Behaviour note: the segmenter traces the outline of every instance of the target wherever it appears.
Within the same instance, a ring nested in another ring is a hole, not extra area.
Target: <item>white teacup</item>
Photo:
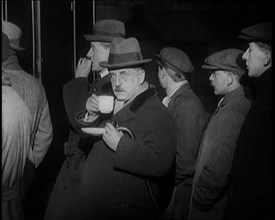
[[[113,109],[114,103],[114,98],[113,96],[105,95],[101,95],[99,96],[98,97],[98,107],[100,112],[106,114],[111,113]]]

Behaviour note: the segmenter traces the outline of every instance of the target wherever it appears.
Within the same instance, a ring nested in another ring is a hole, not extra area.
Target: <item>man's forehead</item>
[[[111,73],[122,73],[131,72],[135,69],[131,68],[126,68],[122,69],[112,70],[108,71]]]
[[[92,46],[108,46],[111,44],[109,42],[105,42],[95,41],[91,41],[90,44]]]

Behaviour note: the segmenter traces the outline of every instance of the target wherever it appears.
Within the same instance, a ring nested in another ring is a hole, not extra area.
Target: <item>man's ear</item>
[[[142,84],[144,83],[145,79],[145,71],[143,69],[139,69],[141,70],[138,70],[138,75],[139,83]]]
[[[229,86],[234,82],[234,78],[233,73],[229,72],[228,76],[227,85],[228,86]]]
[[[271,55],[270,51],[265,51],[264,64],[264,66],[268,66],[270,64],[271,60]]]

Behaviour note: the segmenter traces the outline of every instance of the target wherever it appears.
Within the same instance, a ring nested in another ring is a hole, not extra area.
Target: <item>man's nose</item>
[[[93,54],[93,53],[92,49],[90,49],[87,54],[86,56],[90,58],[92,58]]]
[[[117,87],[121,85],[121,80],[119,76],[116,76],[115,81],[115,83],[116,87]]]
[[[247,52],[248,54],[247,50],[242,56],[243,61],[244,60],[247,60]]]
[[[209,79],[211,82],[213,78],[213,74],[211,74],[209,78]]]

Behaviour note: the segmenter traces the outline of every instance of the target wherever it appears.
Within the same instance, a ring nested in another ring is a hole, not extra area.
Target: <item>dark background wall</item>
[[[208,72],[200,68],[205,57],[218,50],[230,47],[235,47],[246,50],[246,44],[237,37],[241,29],[258,22],[271,21],[272,9],[270,2],[264,1],[257,2],[227,1],[180,0],[128,1],[101,0],[95,1],[96,9],[96,20],[108,18],[119,19],[125,23],[127,37],[136,37],[139,41],[145,58],[154,58],[153,62],[146,67],[147,77],[157,88],[161,99],[165,94],[158,84],[157,75],[157,67],[155,61],[155,54],[159,52],[161,48],[168,46],[178,47],[188,54],[193,63],[195,71],[190,77],[191,86],[201,99],[207,112],[211,113],[215,109],[218,99],[209,85]],[[45,88],[48,98],[54,131],[54,138],[49,151],[38,170],[38,178],[32,191],[32,196],[29,200],[29,219],[42,219],[47,200],[61,165],[64,160],[63,145],[68,137],[69,126],[63,103],[62,92],[63,85],[73,78],[73,15],[70,1],[41,1],[41,9],[42,65],[42,82]],[[18,25],[23,31],[21,45],[28,49],[18,54],[21,65],[27,72],[32,73],[32,42],[31,1],[8,1],[8,20]],[[89,42],[85,41],[83,34],[88,34],[92,32],[93,16],[92,1],[76,1],[76,52],[77,60],[85,55],[89,49]]]

